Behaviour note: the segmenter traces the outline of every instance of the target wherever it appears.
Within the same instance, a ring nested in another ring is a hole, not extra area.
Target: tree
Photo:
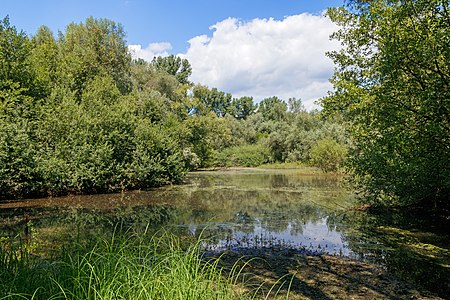
[[[288,99],[288,108],[289,112],[294,113],[301,113],[299,112],[305,111],[305,109],[302,103],[301,99],[297,99],[294,97]]]
[[[262,100],[259,104],[258,112],[261,112],[265,120],[269,120],[278,121],[284,120],[286,118],[287,104],[282,100],[275,96],[267,98],[266,98]]]
[[[233,98],[231,103],[230,106],[230,113],[237,119],[245,119],[249,116],[254,113],[256,109],[256,105],[254,105],[253,101],[253,97],[243,96],[244,97],[237,98]]]
[[[214,112],[217,117],[223,117],[229,112],[232,98],[231,94],[220,91],[216,88],[209,89],[209,87],[198,84],[193,89],[193,97],[197,100],[198,104],[196,110],[197,114],[207,114],[210,112]]]
[[[174,101],[166,97],[172,97],[178,101],[186,96],[187,87],[180,85],[174,76],[139,62],[134,65],[138,68],[131,73],[131,59],[124,40],[124,32],[120,25],[108,20],[88,18],[84,24],[72,24],[56,40],[50,30],[44,26],[31,38],[11,25],[8,17],[0,21],[0,198],[30,197],[74,193],[104,192],[132,188],[142,188],[180,181],[185,173],[185,160],[181,146]]]
[[[90,17],[83,23],[78,24],[72,23],[68,25],[64,34],[60,34],[58,41],[60,58],[58,62],[58,74],[65,85],[69,86],[80,97],[87,82],[91,79],[98,75],[106,75],[111,76],[114,80],[116,85],[123,94],[129,92],[131,87],[130,74],[131,56],[126,45],[125,38],[125,33],[121,25],[107,19],[97,19]]]
[[[35,167],[36,163],[34,157],[36,148],[33,142],[33,130],[35,126],[37,117],[36,105],[41,96],[40,89],[36,82],[36,77],[31,66],[29,58],[32,46],[30,40],[23,31],[19,31],[10,24],[9,17],[5,17],[0,23],[0,197],[14,197],[18,195],[27,195],[34,189],[39,189],[40,179]]]
[[[229,129],[225,127],[225,123],[223,118],[218,118],[211,112],[206,115],[195,115],[190,118],[184,123],[185,127],[181,138],[185,140],[184,143],[185,149],[188,148],[196,155],[199,160],[199,167],[205,167],[211,164],[214,159],[215,151],[225,148],[227,141],[231,139],[231,134]]]
[[[174,55],[170,55],[166,57],[154,57],[152,61],[152,65],[158,70],[164,71],[171,75],[175,76],[181,84],[190,84],[189,79],[188,79],[192,72],[192,67],[187,59],[183,59]]]
[[[162,95],[172,100],[176,100],[178,98],[177,91],[179,84],[175,76],[169,74],[163,71],[155,70],[153,66],[142,60],[143,61],[134,61],[131,67],[132,79],[136,90],[143,91],[158,91]]]
[[[328,53],[337,66],[332,81],[335,91],[322,101],[325,113],[329,115],[339,111],[352,126],[351,131],[356,144],[349,165],[354,174],[355,181],[370,200],[397,199],[399,204],[418,204],[448,207],[450,196],[450,86],[450,45],[449,41],[450,11],[449,1],[433,0],[401,1],[351,0],[346,7],[329,9],[328,15],[341,28],[332,36],[342,42],[342,50]]]
[[[37,92],[35,84],[35,77],[31,67],[29,57],[31,49],[31,44],[26,34],[22,31],[18,32],[16,28],[10,25],[9,16],[0,21],[0,98],[4,107],[9,105],[8,101],[19,102],[12,99],[6,100],[13,94],[27,96],[35,96]]]
[[[48,96],[50,93],[53,86],[57,81],[57,77],[56,73],[58,61],[58,46],[51,30],[45,26],[41,26],[32,38],[32,49],[30,55],[30,60],[38,81],[43,88],[42,92],[43,96]]]

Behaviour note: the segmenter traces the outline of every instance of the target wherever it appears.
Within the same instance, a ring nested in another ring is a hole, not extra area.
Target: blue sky
[[[302,53],[313,43],[320,43],[314,47],[322,56],[319,61],[323,60],[323,52],[330,50],[328,37],[331,26],[321,14],[327,7],[343,5],[344,0],[228,0],[224,1],[198,0],[146,1],[142,0],[98,1],[91,0],[71,1],[62,0],[52,1],[14,0],[16,1],[2,1],[0,8],[0,17],[8,15],[13,25],[29,34],[34,34],[40,25],[47,25],[55,34],[71,22],[83,22],[88,16],[111,19],[123,25],[127,34],[127,42],[135,52],[135,56],[147,59],[154,55],[177,54],[188,58],[193,66],[193,80],[216,87],[239,96],[246,94],[258,98],[275,95],[285,98],[292,97],[303,98],[312,108],[312,102],[327,92],[311,93],[314,83],[317,91],[320,86],[331,75],[332,65],[325,67],[316,63],[312,48],[310,52]],[[282,84],[287,79],[291,80],[298,76],[299,88]],[[309,86],[305,86],[306,76],[314,77]],[[294,64],[295,69],[288,66],[297,61],[303,60],[302,64]],[[305,57],[312,61],[313,65],[306,65]],[[244,66],[230,69],[229,64]],[[253,39],[244,38],[244,35],[253,35]],[[317,33],[322,33],[323,38],[318,39]],[[274,49],[262,53],[260,49]],[[272,67],[280,63],[280,70]],[[313,74],[308,73],[313,68],[317,71]],[[270,88],[269,82],[274,84],[274,89]],[[231,54],[229,49],[236,49]],[[309,28],[306,32],[303,28]]]

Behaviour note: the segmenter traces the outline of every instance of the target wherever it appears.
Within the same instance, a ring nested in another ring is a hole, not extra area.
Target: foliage
[[[173,76],[177,79],[179,83],[184,84],[188,84],[190,83],[188,79],[192,72],[192,68],[188,60],[177,57],[173,55],[170,55],[166,57],[161,57],[161,56],[153,58],[152,62],[152,66],[154,66],[156,70],[164,71]]]
[[[193,96],[197,101],[196,114],[206,114],[210,112],[214,112],[218,117],[223,117],[229,112],[231,104],[232,98],[231,94],[220,91],[215,88],[209,89],[207,86],[197,85],[193,88]]]
[[[237,98],[233,98],[231,103],[230,106],[230,114],[235,118],[239,120],[241,119],[245,119],[249,116],[254,113],[257,107],[253,102],[253,97],[244,96],[243,97]]]
[[[29,59],[31,65],[31,69],[35,71],[36,81],[41,90],[40,92],[42,97],[48,97],[51,93],[54,83],[58,81],[56,70],[57,72],[58,60],[58,45],[50,29],[45,26],[41,26],[32,38],[32,47]]]
[[[409,1],[355,1],[349,1],[347,7],[331,9],[327,13],[341,29],[333,35],[343,44],[342,50],[329,54],[337,66],[332,82],[336,91],[322,101],[326,114],[338,112],[351,124],[351,132],[356,143],[349,166],[355,175],[354,179],[368,200],[398,199],[402,205],[421,204],[437,207],[448,207],[450,196],[450,69],[448,63],[450,59],[450,48],[448,43],[450,18],[448,1],[429,0]]]
[[[325,172],[336,172],[344,161],[347,154],[347,150],[346,147],[341,145],[335,141],[331,139],[321,139],[312,147],[311,152],[311,161],[313,165],[320,168]]]
[[[0,197],[23,195],[27,195],[32,191],[40,188],[40,177],[38,172],[36,172],[36,164],[34,157],[36,150],[28,133],[28,124],[7,122],[0,118]]]
[[[183,162],[181,151],[165,129],[151,122],[145,115],[139,116],[129,98],[121,96],[111,77],[97,77],[87,86],[80,104],[74,97],[64,96],[61,103],[45,106],[43,117],[39,130],[42,137],[41,144],[46,145],[39,157],[39,168],[50,190],[55,193],[63,193],[67,191],[84,192],[114,191],[119,189],[154,186],[180,180],[184,171],[182,170]]]
[[[41,27],[38,32],[31,40],[11,26],[7,17],[1,23],[2,62],[0,86],[0,197],[7,198],[53,195],[76,193],[108,192],[131,188],[143,188],[180,181],[186,171],[179,137],[173,134],[174,106],[158,91],[151,88],[132,90],[130,78],[131,61],[124,40],[123,28],[111,21],[88,18],[85,24],[71,24],[57,41],[47,27]],[[179,99],[177,92],[178,85],[167,88],[175,100]]]
[[[253,145],[246,145],[234,147],[230,147],[225,149],[217,155],[216,161],[215,165],[223,167],[226,166],[228,167],[233,166],[252,167],[256,167],[268,162],[269,162],[270,158],[270,154],[268,149],[262,145],[258,144]]]
[[[286,117],[287,105],[284,101],[275,96],[273,97],[265,98],[259,103],[258,112],[261,112],[265,120],[269,120],[278,121],[282,120]]]
[[[107,74],[112,77],[116,85],[122,93],[126,93],[130,91],[131,86],[130,79],[130,69],[131,57],[125,42],[125,33],[121,25],[107,19],[95,19],[89,16],[84,23],[77,24],[72,23],[67,26],[65,33],[60,35],[58,40],[59,52],[58,68],[57,73],[59,78],[65,86],[76,92],[76,96],[80,98],[86,83],[96,76]]]
[[[190,148],[187,148],[183,149],[183,156],[187,170],[194,170],[198,169],[201,165],[201,162],[198,156],[195,152],[192,152]]]
[[[185,127],[183,129],[183,138],[185,147],[189,148],[195,153],[199,160],[199,167],[207,167],[213,162],[216,151],[220,151],[227,146],[228,142],[231,138],[229,129],[225,125],[224,118],[219,119],[212,113],[204,116],[193,116],[184,123]]]
[[[8,100],[12,101],[14,99],[8,99],[11,95],[16,96],[20,95],[29,96],[36,96],[35,75],[30,66],[30,61],[28,58],[31,51],[31,43],[29,39],[23,31],[18,32],[16,28],[10,25],[9,17],[6,17],[0,21],[0,99],[2,100],[2,104],[0,107],[0,112],[8,108]]]

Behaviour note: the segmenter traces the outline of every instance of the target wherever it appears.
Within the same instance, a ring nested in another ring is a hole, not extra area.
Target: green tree
[[[215,164],[218,166],[235,166],[252,167],[256,167],[268,162],[270,158],[270,154],[268,148],[260,144],[255,144],[253,145],[245,145],[234,147],[230,147],[225,149],[217,155]]]
[[[288,99],[288,108],[289,112],[294,113],[299,113],[305,111],[306,111],[305,108],[302,103],[301,99],[298,99],[294,97]]]
[[[156,68],[156,70],[164,71],[171,75],[175,76],[179,83],[184,84],[190,84],[189,79],[190,74],[191,75],[192,71],[192,67],[187,59],[183,59],[174,55],[170,55],[166,57],[158,56],[160,57],[154,57],[152,61],[152,65]]]
[[[198,84],[193,89],[193,98],[196,99],[197,104],[196,111],[197,114],[207,114],[210,112],[214,112],[217,117],[223,117],[229,112],[231,104],[232,98],[231,94],[220,91],[216,88],[209,89],[209,87]]]
[[[41,181],[37,171],[35,158],[36,148],[34,141],[35,136],[34,131],[38,114],[37,107],[42,96],[41,89],[37,82],[36,77],[29,59],[32,47],[31,42],[24,32],[18,30],[10,24],[9,18],[5,17],[0,23],[0,197],[14,197],[20,195],[29,195],[35,190],[39,190]]]
[[[60,58],[58,62],[58,75],[66,86],[71,88],[80,97],[87,82],[91,79],[98,75],[106,75],[111,76],[114,80],[116,85],[123,94],[129,92],[131,87],[130,74],[131,57],[125,42],[125,33],[121,25],[107,19],[97,19],[90,17],[83,23],[78,24],[72,23],[68,25],[64,34],[60,34],[58,41]]]
[[[205,167],[211,164],[214,160],[216,151],[220,151],[228,145],[231,135],[229,128],[225,127],[225,122],[223,118],[218,118],[211,112],[206,115],[195,115],[185,121],[182,133],[182,138],[184,141],[184,148],[189,148],[194,152],[200,161],[199,166]]]
[[[93,193],[114,191],[131,188],[143,188],[180,181],[186,170],[186,158],[182,150],[180,133],[188,114],[185,110],[188,85],[181,85],[174,76],[143,62],[132,63],[126,46],[122,27],[109,20],[88,18],[84,24],[70,24],[56,41],[48,27],[42,26],[31,39],[11,25],[8,17],[0,21],[0,198],[27,197],[53,195],[69,193]],[[213,148],[220,148],[218,141],[224,141],[212,133],[207,140]]]
[[[1,105],[3,109],[7,109],[10,105],[14,106],[22,101],[19,96],[28,96],[33,97],[39,95],[39,90],[35,83],[35,74],[30,65],[29,57],[32,47],[30,40],[23,31],[17,31],[16,27],[10,25],[9,16],[0,21],[0,93]]]
[[[230,130],[231,136],[230,146],[242,146],[246,144],[253,144],[257,142],[257,133],[250,119],[237,119],[231,116],[232,115],[228,115],[224,118],[225,126]]]
[[[449,1],[433,0],[401,1],[354,0],[348,2],[346,7],[329,9],[328,15],[341,28],[333,36],[342,43],[343,49],[329,54],[337,66],[332,81],[335,91],[322,101],[325,113],[339,112],[352,125],[351,130],[356,146],[351,156],[350,167],[355,174],[354,178],[369,200],[398,199],[400,204],[419,204],[448,207],[450,196],[450,83],[450,46],[449,41],[450,11]]]
[[[0,198],[33,195],[34,191],[40,190],[40,185],[42,181],[36,168],[36,162],[35,158],[36,148],[29,134],[28,122],[23,119],[15,119],[14,122],[7,122],[0,114]]]
[[[188,96],[188,92],[190,85],[180,83],[175,77],[162,70],[157,70],[153,65],[142,60],[134,60],[131,67],[132,79],[134,88],[133,92],[142,99],[142,104],[145,104],[146,108],[155,112],[159,117],[153,119],[159,121],[166,117],[167,113],[174,113],[180,121],[186,119],[193,113],[195,105],[192,97]]]
[[[53,34],[49,28],[45,26],[41,26],[32,38],[32,49],[29,58],[33,69],[36,75],[36,79],[42,87],[42,96],[48,96],[58,79],[56,73],[58,62],[58,46]]]
[[[245,119],[249,116],[254,113],[257,107],[254,103],[253,101],[253,97],[243,96],[244,97],[237,98],[233,98],[229,108],[230,114],[236,118],[237,119]]]
[[[278,121],[285,120],[286,116],[287,108],[287,104],[282,100],[275,96],[267,98],[266,98],[262,100],[259,104],[258,110],[263,116],[265,120],[269,120]]]

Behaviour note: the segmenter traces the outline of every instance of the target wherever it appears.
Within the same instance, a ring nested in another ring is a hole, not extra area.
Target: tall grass
[[[12,243],[4,243],[0,255],[0,299],[136,299],[248,299],[256,296],[256,290],[249,292],[239,286],[242,264],[235,264],[231,270],[226,271],[218,265],[219,259],[202,260],[198,241],[185,245],[180,238],[165,232],[154,235],[144,234],[127,236],[126,233],[94,241],[88,246],[74,243],[66,246],[60,255],[51,259],[32,256],[25,245],[20,243],[14,247]]]

